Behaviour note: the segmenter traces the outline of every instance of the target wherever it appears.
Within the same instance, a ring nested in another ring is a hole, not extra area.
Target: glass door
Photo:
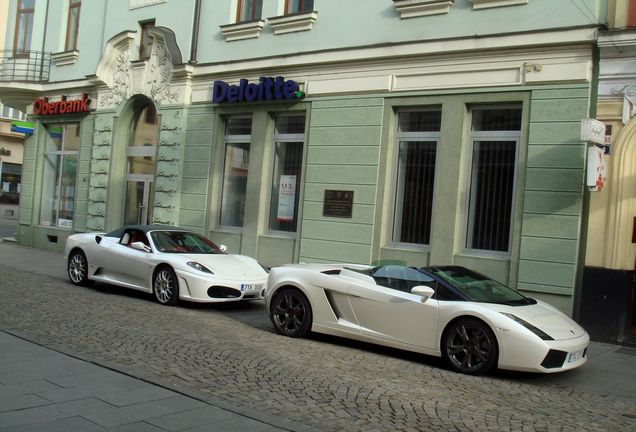
[[[128,175],[126,194],[125,217],[125,225],[134,224],[149,224],[152,220],[152,198],[154,195],[154,182],[152,176],[149,177],[137,175]]]

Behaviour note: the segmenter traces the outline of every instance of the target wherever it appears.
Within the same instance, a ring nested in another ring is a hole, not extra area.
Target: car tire
[[[489,326],[482,321],[474,318],[462,318],[451,323],[444,332],[441,349],[443,357],[452,369],[458,372],[475,375],[488,373],[496,365],[498,358],[498,346],[496,338]]]
[[[73,250],[69,256],[67,266],[67,272],[70,280],[74,285],[83,286],[89,286],[91,281],[88,278],[89,267],[87,259],[84,253],[80,250]]]
[[[167,266],[163,266],[157,269],[153,277],[153,294],[157,302],[163,305],[172,306],[177,304],[179,297],[179,283],[176,274],[172,268]]]
[[[296,338],[305,336],[310,332],[312,324],[312,311],[309,302],[305,296],[300,290],[293,288],[284,288],[276,292],[272,300],[270,308],[270,317],[277,332],[285,336]]]

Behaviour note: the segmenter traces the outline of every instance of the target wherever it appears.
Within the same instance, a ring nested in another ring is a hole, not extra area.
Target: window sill
[[[311,11],[313,12],[305,13],[293,14],[268,18],[268,23],[272,28],[275,35],[311,30],[314,22],[316,21],[318,15],[316,11]]]
[[[296,240],[297,238],[297,233],[295,232],[277,231],[272,230],[268,230],[259,237],[277,239],[292,240]]]
[[[51,60],[55,66],[61,66],[74,64],[77,60],[79,56],[79,50],[70,50],[72,51],[67,51],[55,53],[51,54]]]
[[[219,26],[225,38],[226,42],[254,38],[258,38],[264,25],[264,20],[258,20],[254,21],[244,22]]]
[[[394,250],[398,251],[402,250],[419,252],[430,253],[430,245],[410,243],[390,242],[381,249]]]
[[[453,0],[393,0],[393,2],[395,9],[400,15],[401,19],[440,14],[449,13],[450,8],[453,4]]]
[[[460,257],[474,258],[489,259],[496,260],[504,262],[509,262],[511,259],[511,254],[508,252],[498,252],[494,251],[471,249],[473,250],[465,249],[459,253],[456,253],[455,256]]]
[[[163,3],[166,3],[167,0],[129,0],[129,10],[131,10],[145,7]]]
[[[470,0],[473,4],[473,9],[477,10],[478,9],[482,9],[498,7],[507,6],[526,4],[528,3],[528,0]]]

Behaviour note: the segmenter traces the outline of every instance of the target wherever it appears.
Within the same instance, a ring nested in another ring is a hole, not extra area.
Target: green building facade
[[[35,130],[25,144],[18,236],[19,244],[62,251],[65,238],[74,232],[108,231],[127,223],[161,223],[190,228],[228,246],[230,252],[253,256],[269,267],[292,262],[339,262],[370,263],[396,259],[413,266],[452,264],[470,267],[574,314],[585,240],[585,177],[587,144],[580,139],[580,120],[595,116],[596,31],[604,19],[605,1],[585,1],[584,14],[570,2],[493,0],[430,1],[418,0],[347,2],[344,6],[316,0],[305,10],[284,10],[285,1],[249,20],[237,16],[237,2],[190,2],[152,1],[118,1],[82,5],[79,36],[92,24],[101,29],[88,47],[54,52],[49,79],[24,86],[19,79],[1,83],[2,101],[27,108]],[[90,98],[86,112],[44,112],[36,99],[48,98],[46,103],[80,100]],[[217,86],[227,88],[227,100],[214,102]],[[42,22],[41,1],[36,1],[34,23]],[[258,94],[257,85],[270,79],[275,84]],[[361,7],[359,21],[345,18]],[[12,13],[19,14],[22,2],[12,2]],[[69,12],[52,6],[50,16]],[[287,98],[283,86],[288,84],[294,95]],[[85,51],[94,61],[83,60]]]

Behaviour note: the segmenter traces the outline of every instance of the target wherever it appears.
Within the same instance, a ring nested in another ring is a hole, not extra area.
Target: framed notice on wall
[[[296,175],[281,175],[280,178],[278,203],[277,218],[278,221],[294,221],[294,213],[296,189]]]
[[[323,208],[323,216],[350,218],[352,217],[353,196],[354,192],[353,191],[331,190],[325,190]]]

